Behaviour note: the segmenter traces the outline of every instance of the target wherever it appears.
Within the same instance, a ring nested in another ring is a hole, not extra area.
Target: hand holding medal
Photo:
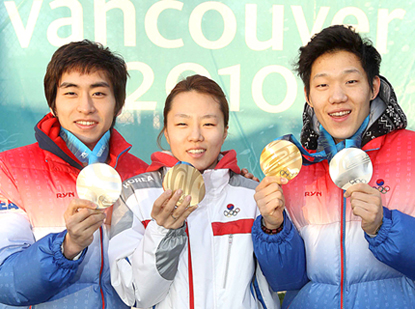
[[[187,217],[196,209],[198,204],[202,201],[205,195],[205,186],[203,178],[201,174],[198,170],[188,163],[180,161],[168,171],[164,177],[162,185],[165,191],[154,203],[152,213],[152,217],[157,223],[159,225],[169,229],[176,229],[182,227]]]
[[[264,220],[263,223],[267,229],[273,230],[281,227],[283,223],[283,211],[285,208],[285,200],[281,185],[286,183],[297,176],[302,166],[302,157],[298,148],[292,143],[286,140],[277,140],[268,144],[264,149],[260,158],[260,165],[262,170],[266,176],[257,187],[254,197]]]

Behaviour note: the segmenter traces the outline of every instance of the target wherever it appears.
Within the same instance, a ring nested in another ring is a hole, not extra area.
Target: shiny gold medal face
[[[98,205],[99,209],[110,207],[115,203],[121,194],[122,186],[122,181],[117,171],[109,165],[102,163],[95,163],[89,165],[82,169],[78,176],[76,184],[76,188],[79,198],[91,201]]]
[[[288,141],[284,140],[277,140],[268,144],[263,150],[260,157],[260,165],[262,170],[266,176],[280,176],[290,180],[297,176],[302,166],[302,157],[300,152],[298,148],[292,143]]]
[[[195,168],[187,164],[177,164],[170,169],[165,176],[163,180],[163,186],[164,190],[170,189],[174,192],[180,188],[183,192],[176,206],[181,206],[185,196],[190,195],[191,199],[190,206],[194,206],[200,203],[203,199],[205,195],[205,186],[203,178],[201,173]]]

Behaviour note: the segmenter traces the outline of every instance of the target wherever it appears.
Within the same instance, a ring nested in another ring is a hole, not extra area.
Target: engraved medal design
[[[95,163],[89,165],[82,169],[78,176],[76,183],[76,188],[79,198],[91,201],[97,204],[99,209],[110,207],[116,202],[120,195],[122,190],[122,181],[120,176],[116,170],[107,164],[101,163]]]
[[[297,176],[302,166],[302,157],[300,152],[298,148],[292,143],[286,140],[277,140],[268,144],[263,150],[260,157],[260,166],[263,172],[267,176],[280,176],[290,180]]]
[[[340,189],[347,190],[351,186],[358,183],[367,183],[371,180],[373,172],[373,166],[370,157],[363,150],[356,148],[345,148],[337,153],[330,162],[329,169],[329,173],[332,180]]]
[[[191,199],[190,206],[194,206],[200,203],[203,199],[205,195],[205,186],[202,174],[195,168],[187,163],[180,162],[172,167],[166,174],[163,180],[163,189],[165,190],[170,189],[174,192],[180,188],[183,192],[176,206],[181,206],[185,196],[190,195]]]

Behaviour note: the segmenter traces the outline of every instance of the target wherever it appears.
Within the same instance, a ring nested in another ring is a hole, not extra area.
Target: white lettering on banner
[[[320,7],[320,8],[311,31],[309,31],[305,18],[302,7],[293,5],[291,8],[297,28],[299,32],[301,39],[303,45],[306,45],[314,34],[319,32],[322,30],[324,22],[327,16],[330,9],[329,7]]]
[[[389,23],[394,19],[403,19],[406,13],[406,11],[402,9],[397,9],[393,10],[389,15],[388,9],[379,9],[378,12],[377,30],[376,43],[376,47],[379,53],[383,54],[387,53],[387,47],[388,29]]]
[[[190,71],[211,78],[210,74],[209,73],[206,68],[205,68],[201,65],[197,63],[183,63],[174,67],[167,76],[165,90],[166,88],[166,94],[169,94],[170,92],[176,84],[181,76],[183,72]]]
[[[196,6],[189,16],[189,32],[194,41],[203,48],[210,49],[219,49],[228,46],[235,37],[237,29],[237,22],[233,10],[224,4],[214,1],[206,1]],[[131,0],[94,0],[94,18],[95,40],[105,45],[107,40],[107,31],[106,16],[108,11],[117,8],[123,11],[124,46],[136,46],[136,12],[134,4]],[[257,37],[257,4],[245,4],[245,42],[250,50],[261,51],[266,49],[283,50],[284,18],[284,5],[272,5],[271,38],[265,41],[259,41]],[[61,18],[52,22],[47,29],[47,37],[51,45],[58,46],[73,40],[83,39],[83,9],[80,0],[54,0],[49,3],[52,10],[58,7],[67,6],[71,11],[71,17]],[[157,24],[160,14],[167,9],[183,10],[184,2],[173,0],[165,0],[157,2],[150,7],[145,16],[144,27],[149,40],[156,45],[163,48],[179,48],[185,46],[182,38],[172,39],[167,39],[160,34]],[[42,6],[43,0],[33,0],[25,27],[15,1],[4,1],[5,6],[18,40],[22,48],[28,48],[36,26]],[[322,30],[330,9],[325,6],[319,8],[310,31],[301,5],[291,5],[291,10],[303,45],[307,44],[312,35]],[[387,9],[378,9],[376,37],[376,47],[381,54],[387,53],[389,23],[396,19],[402,20],[407,12],[399,7],[391,12]],[[202,21],[205,13],[211,10],[217,11],[221,16],[224,22],[224,28],[221,36],[218,40],[210,41],[204,35],[202,29]],[[338,10],[333,17],[331,24],[342,24],[347,16],[354,16],[358,22],[353,26],[360,32],[369,32],[369,21],[365,12],[357,7],[345,7]],[[65,38],[58,37],[58,31],[62,26],[72,25],[72,34]],[[267,26],[262,23],[261,27]]]
[[[271,65],[263,68],[255,75],[252,84],[252,95],[254,100],[258,107],[265,111],[269,113],[278,113],[282,112],[286,110],[294,103],[297,93],[297,82],[292,72],[288,69],[282,66],[278,65]],[[263,83],[266,77],[272,73],[277,73],[281,74],[284,78],[286,82],[287,88],[286,86],[287,91],[286,95],[284,99],[280,104],[276,105],[272,105],[267,102],[263,96]]]
[[[292,72],[288,69],[279,65],[271,65],[263,68],[257,72],[252,81],[252,96],[257,106],[264,111],[270,113],[279,113],[284,111],[291,107],[295,100],[297,93],[297,82]],[[148,65],[141,62],[130,62],[127,64],[128,70],[135,70],[140,71],[143,75],[142,82],[136,90],[131,95],[127,97],[125,110],[156,110],[156,101],[138,101],[139,98],[150,89],[154,81],[154,73]],[[278,73],[284,78],[287,86],[287,92],[283,101],[277,105],[268,104],[263,95],[263,84],[266,77],[272,73]],[[218,70],[219,75],[230,75],[229,90],[230,111],[240,111],[241,71],[240,64]],[[211,78],[211,76],[207,69],[201,65],[196,63],[183,63],[174,67],[169,73],[166,79],[166,94],[169,94],[184,72],[189,71]],[[227,89],[224,85],[222,89]]]
[[[348,23],[348,25],[351,25],[357,31],[361,33],[368,33],[369,31],[369,23],[368,19],[366,15],[361,9],[354,7],[346,7],[341,9],[337,12],[333,18],[332,23],[332,25],[339,24],[344,24],[344,19],[348,16],[354,16],[357,20],[357,24],[352,24]]]
[[[105,0],[94,0],[95,36],[95,41],[102,43],[104,45],[106,45],[107,33],[106,12],[115,8],[121,9],[123,11],[124,23],[124,46],[136,46],[136,23],[135,8],[132,2],[128,0],[112,0],[108,2]]]
[[[150,66],[142,62],[127,62],[127,68],[129,71],[134,70],[140,71],[143,75],[142,82],[138,88],[130,95],[126,99],[126,103],[125,108],[129,110],[155,110],[157,101],[138,101],[139,98],[150,89],[154,81],[154,73]]]
[[[47,30],[47,38],[50,43],[54,46],[61,46],[68,43],[72,41],[77,41],[83,39],[83,9],[81,4],[76,0],[55,0],[49,3],[52,10],[58,7],[68,7],[71,11],[71,17],[61,18],[54,21],[50,24]],[[72,34],[65,38],[59,37],[58,32],[59,28],[67,25],[71,25],[72,30]]]
[[[257,37],[257,4],[246,4],[245,9],[245,41],[248,47],[252,50],[258,51],[263,50],[270,48],[273,50],[283,50],[283,34],[284,26],[283,28],[284,18],[284,5],[272,5],[272,26],[271,38],[266,41],[259,41]]]
[[[160,33],[157,25],[159,16],[164,10],[169,9],[175,9],[181,11],[183,7],[183,3],[178,1],[164,0],[166,1],[159,1],[152,5],[145,16],[145,20],[144,24],[146,33],[151,42],[160,47],[165,48],[178,48],[184,46],[182,38],[173,40],[164,38]],[[172,25],[175,23],[172,21]]]
[[[240,77],[241,79],[240,72],[240,64],[221,69],[218,70],[218,74],[221,75],[229,75],[230,77],[229,105],[230,111],[239,111],[240,109]]]
[[[27,21],[26,28],[24,26],[21,18],[17,9],[15,1],[5,1],[4,3],[14,29],[20,44],[21,48],[26,48],[29,46],[30,42],[41,8],[43,0],[34,0],[30,12],[29,17]]]
[[[236,18],[233,12],[229,7],[222,3],[213,1],[208,1],[210,2],[205,2],[197,6],[192,12],[189,19],[189,31],[194,41],[199,45],[207,49],[218,49],[223,48],[230,44],[234,38],[236,34],[237,26]],[[203,15],[210,10],[214,10],[220,13],[223,19],[224,23],[224,29],[222,35],[219,39],[215,41],[211,41],[206,38],[203,33],[202,28],[202,23]]]

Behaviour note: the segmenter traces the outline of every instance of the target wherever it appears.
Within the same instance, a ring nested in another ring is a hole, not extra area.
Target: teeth
[[[340,112],[337,112],[329,114],[331,116],[337,116],[335,117],[343,116],[351,113],[349,112],[351,111],[344,111]]]
[[[191,150],[188,150],[188,152],[193,154],[197,154],[205,152],[205,150],[203,149],[195,149]]]
[[[96,122],[90,121],[77,121],[78,124],[85,125],[92,125]]]

